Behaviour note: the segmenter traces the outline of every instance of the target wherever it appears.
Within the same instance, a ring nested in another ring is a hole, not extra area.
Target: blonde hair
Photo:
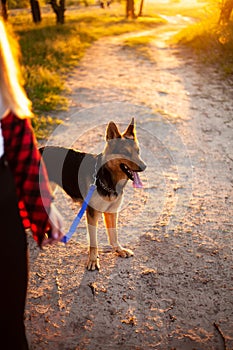
[[[0,93],[4,104],[6,108],[14,113],[17,117],[22,118],[32,117],[31,106],[31,102],[28,98],[22,84],[22,78],[19,65],[18,60],[19,49],[17,43],[12,36],[8,36],[6,31],[5,26],[0,18]]]

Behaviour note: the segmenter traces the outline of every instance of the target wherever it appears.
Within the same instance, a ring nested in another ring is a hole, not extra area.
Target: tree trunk
[[[51,0],[50,3],[54,12],[56,15],[56,19],[58,24],[64,24],[65,16],[65,0],[61,0],[59,1],[59,5],[57,4],[57,0]]]
[[[134,0],[127,0],[126,3],[126,18],[136,19],[134,18],[136,18],[134,4]]]
[[[8,0],[1,0],[2,12],[2,16],[5,22],[6,20],[7,22],[8,16],[7,1]]]
[[[219,19],[219,24],[224,24],[229,22],[233,8],[233,0],[225,0],[222,5],[222,6]]]
[[[30,0],[31,9],[32,13],[33,21],[34,23],[38,23],[41,22],[41,15],[39,3],[37,0]]]
[[[138,12],[138,17],[141,17],[142,15],[143,10],[144,0],[141,0],[140,5],[139,14]]]

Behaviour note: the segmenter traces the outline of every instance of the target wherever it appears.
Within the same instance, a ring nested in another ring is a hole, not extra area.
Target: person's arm
[[[62,236],[62,219],[55,213],[52,203],[52,196],[46,170],[40,155],[30,121],[27,119],[19,119],[11,113],[2,120],[2,127],[4,142],[5,155],[14,176],[21,215],[26,227],[25,209],[27,213],[34,239],[41,245],[43,241],[49,243],[54,240],[59,240]],[[47,240],[46,232],[51,232],[50,241]],[[51,221],[49,218],[50,213],[55,218]]]

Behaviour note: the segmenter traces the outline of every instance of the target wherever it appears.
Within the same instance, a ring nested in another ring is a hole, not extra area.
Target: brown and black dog
[[[122,257],[128,257],[133,255],[133,251],[123,248],[118,241],[117,226],[118,212],[122,201],[124,188],[128,180],[139,181],[138,172],[144,171],[146,167],[139,154],[139,145],[136,136],[134,118],[122,135],[114,122],[110,122],[107,127],[106,134],[106,145],[103,152],[98,155],[83,153],[76,150],[62,147],[51,146],[39,148],[47,169],[49,180],[62,187],[67,194],[74,200],[84,200],[90,186],[95,180],[96,188],[86,211],[87,225],[90,241],[89,257],[87,265],[88,270],[92,270],[99,269],[99,263],[97,237],[97,226],[99,217],[103,214],[110,244],[117,253]]]

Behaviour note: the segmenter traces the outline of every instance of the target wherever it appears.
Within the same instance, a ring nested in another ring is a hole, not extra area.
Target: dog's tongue
[[[134,177],[133,186],[135,188],[143,188],[143,185],[138,174],[138,172],[133,172]]]

